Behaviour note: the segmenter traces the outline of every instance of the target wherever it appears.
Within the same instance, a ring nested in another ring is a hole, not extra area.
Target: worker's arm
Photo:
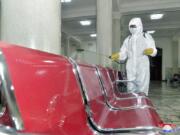
[[[146,55],[152,56],[153,57],[157,55],[157,50],[155,45],[155,41],[154,40],[150,34],[146,33],[145,37],[146,35],[146,39],[147,49],[145,49],[143,53]]]
[[[111,59],[115,61],[116,60],[122,60],[122,61],[127,59],[127,53],[128,45],[128,41],[129,37],[127,37],[124,42],[120,50],[120,52],[113,53],[110,57]]]

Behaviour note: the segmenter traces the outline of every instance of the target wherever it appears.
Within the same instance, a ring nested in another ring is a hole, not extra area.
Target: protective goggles
[[[130,25],[130,28],[137,28],[137,26],[135,25]]]

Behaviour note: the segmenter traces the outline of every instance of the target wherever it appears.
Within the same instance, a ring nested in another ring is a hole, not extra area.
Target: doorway
[[[162,81],[162,60],[163,50],[161,48],[157,48],[158,52],[156,57],[150,57],[150,77],[151,81]]]

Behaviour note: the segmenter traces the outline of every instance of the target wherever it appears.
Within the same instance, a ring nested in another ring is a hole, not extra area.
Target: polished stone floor
[[[176,87],[176,88],[171,86],[164,82],[151,82],[149,94],[149,96],[151,99],[163,121],[165,121],[167,123],[171,123],[176,124],[179,128],[180,126],[180,87]]]

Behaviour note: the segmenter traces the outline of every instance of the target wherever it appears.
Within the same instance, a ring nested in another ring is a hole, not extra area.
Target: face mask
[[[129,27],[131,28],[129,29],[131,33],[132,34],[136,34],[137,32],[137,28],[133,28]]]

